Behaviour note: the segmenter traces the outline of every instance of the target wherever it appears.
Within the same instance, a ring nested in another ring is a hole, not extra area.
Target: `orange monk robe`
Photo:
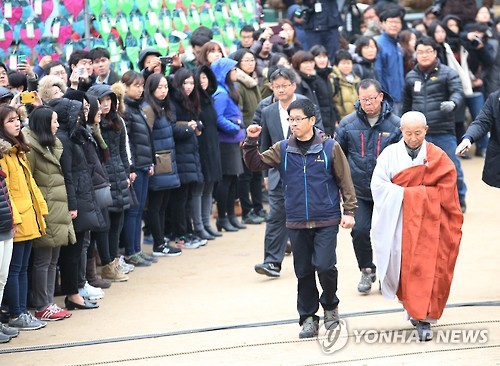
[[[427,142],[427,158],[424,164],[411,167],[402,171],[393,177],[393,183],[404,187],[401,264],[401,274],[397,296],[410,316],[415,319],[421,320],[430,319],[440,319],[448,298],[462,233],[461,228],[463,221],[463,216],[460,208],[456,183],[457,175],[454,164],[442,150],[434,145]]]

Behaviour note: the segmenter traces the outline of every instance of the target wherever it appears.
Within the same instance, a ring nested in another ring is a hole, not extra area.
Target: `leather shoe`
[[[202,239],[213,240],[215,239],[215,236],[209,234],[205,229],[200,229],[202,230],[195,230],[195,235]]]
[[[246,225],[239,221],[237,217],[235,216],[229,216],[228,219],[229,219],[229,223],[234,227],[238,229],[246,229]]]
[[[222,233],[213,229],[211,226],[205,226],[205,231],[209,234],[215,237],[221,237],[222,235]]]
[[[65,305],[68,310],[83,309],[95,309],[99,307],[97,303],[84,299],[84,305],[79,304],[69,300],[67,296],[65,299]]]

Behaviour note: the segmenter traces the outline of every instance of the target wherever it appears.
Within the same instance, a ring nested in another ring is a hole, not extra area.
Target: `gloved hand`
[[[471,142],[469,139],[465,138],[464,138],[458,146],[457,146],[455,154],[460,156],[461,155],[465,153],[471,146]]]
[[[456,105],[453,101],[445,101],[440,104],[440,110],[446,112],[450,112],[454,110]]]

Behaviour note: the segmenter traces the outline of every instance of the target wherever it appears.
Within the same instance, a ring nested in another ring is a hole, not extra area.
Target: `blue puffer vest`
[[[149,188],[154,191],[176,188],[180,186],[180,182],[177,169],[174,138],[173,137],[173,128],[171,123],[165,116],[159,117],[155,114],[155,119],[152,131],[152,135],[154,148],[157,154],[163,150],[170,150],[170,154],[172,163],[172,173],[157,174],[155,169],[155,174],[149,178]]]
[[[332,170],[332,155],[334,140],[328,139],[322,142],[321,137],[317,136],[306,154],[302,154],[293,137],[288,140],[281,141],[280,145],[281,157],[280,172],[283,184],[287,227],[293,227],[298,223],[306,223],[306,228],[322,227],[334,221],[340,221],[341,216],[339,188]]]

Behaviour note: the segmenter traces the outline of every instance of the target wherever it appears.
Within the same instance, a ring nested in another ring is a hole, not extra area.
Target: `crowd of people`
[[[486,6],[475,10],[474,16],[450,13],[437,3],[426,11],[423,21],[406,24],[404,8],[390,1],[363,7],[363,19],[351,45],[338,30],[343,21],[335,1],[306,2],[273,27],[258,29],[245,25],[240,32],[240,49],[229,56],[223,46],[213,40],[211,29],[201,26],[191,34],[189,51],[165,57],[155,48],[142,49],[137,68],[120,75],[111,69],[110,52],[103,48],[74,51],[66,64],[44,56],[35,67],[26,59],[19,62],[15,71],[0,62],[0,283],[1,315],[0,342],[7,342],[21,330],[43,329],[47,321],[68,319],[74,309],[95,309],[111,282],[124,282],[136,267],[149,267],[161,257],[179,256],[184,249],[197,249],[223,235],[265,222],[264,261],[255,266],[256,273],[279,278],[283,259],[292,246],[299,285],[298,305],[303,338],[317,334],[318,318],[315,313],[321,301],[330,328],[338,323],[335,256],[324,256],[315,266],[327,296],[310,300],[303,291],[314,292],[311,277],[310,253],[299,245],[306,240],[311,248],[318,244],[307,235],[336,236],[335,225],[350,228],[361,277],[357,290],[367,295],[378,277],[371,242],[372,217],[377,205],[371,192],[371,178],[382,150],[403,140],[412,159],[419,158],[422,144],[412,147],[401,131],[425,127],[426,140],[441,148],[453,163],[460,210],[466,212],[466,184],[456,149],[466,130],[466,120],[476,119],[489,95],[500,88],[499,21]],[[286,183],[297,178],[284,172],[277,143],[290,137],[291,147],[305,155],[328,146],[325,160],[333,162],[327,178],[337,192],[345,189],[344,212],[340,219],[340,199],[334,195],[332,218],[324,225],[299,216],[298,208],[287,205],[292,194]],[[473,132],[459,155],[467,159],[471,140],[477,143],[476,156],[485,156],[489,133]],[[259,164],[254,144],[258,136],[261,151],[273,151],[272,159]],[[248,131],[247,148],[252,149],[253,163],[243,159],[242,146]],[[415,320],[420,333],[428,330],[425,316]],[[54,294],[64,295],[64,309],[55,304]],[[423,115],[408,114],[405,127],[399,117],[413,110]],[[306,135],[296,125],[308,119]],[[268,193],[269,213],[263,208],[264,192]],[[299,227],[293,224],[290,211],[298,215]],[[335,241],[322,248],[335,252]],[[151,253],[145,253],[143,244],[152,244]],[[216,213],[215,229],[210,218]],[[288,117],[292,110],[300,117]],[[241,220],[235,211],[241,207]]]

